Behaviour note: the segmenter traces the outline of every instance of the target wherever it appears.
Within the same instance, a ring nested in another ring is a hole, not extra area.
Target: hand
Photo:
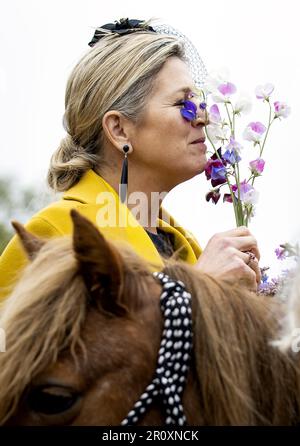
[[[205,273],[209,274],[214,277],[225,280],[233,285],[240,285],[244,286],[252,291],[257,291],[257,286],[261,281],[261,274],[258,262],[260,258],[260,254],[256,240],[247,227],[242,226],[232,230],[216,234],[210,239],[195,265],[195,267]],[[247,252],[251,252],[256,256],[253,261]]]

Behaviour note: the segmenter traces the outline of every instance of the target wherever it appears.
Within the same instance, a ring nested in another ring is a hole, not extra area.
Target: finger
[[[243,253],[241,253],[243,259],[248,267],[252,269],[255,273],[256,277],[256,283],[259,284],[261,283],[261,272],[257,258],[253,259],[249,258],[249,254]]]
[[[231,237],[230,241],[231,245],[231,246],[235,247],[238,251],[248,251],[253,252],[253,253],[258,260],[260,259],[260,253],[258,248],[256,239],[251,235],[250,236],[236,237]]]
[[[237,237],[251,235],[250,230],[245,226],[241,226],[224,232],[218,233],[219,236],[230,237]]]

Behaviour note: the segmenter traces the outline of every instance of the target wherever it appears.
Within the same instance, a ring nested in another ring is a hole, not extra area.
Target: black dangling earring
[[[123,147],[124,157],[122,168],[121,178],[120,185],[120,191],[119,193],[122,204],[126,201],[128,184],[128,153],[129,149],[130,149],[128,145],[124,145]]]

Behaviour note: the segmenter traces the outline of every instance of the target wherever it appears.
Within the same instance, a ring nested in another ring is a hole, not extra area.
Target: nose
[[[194,127],[203,126],[207,126],[209,123],[209,119],[208,114],[206,110],[199,110],[195,119],[191,121],[192,126]]]

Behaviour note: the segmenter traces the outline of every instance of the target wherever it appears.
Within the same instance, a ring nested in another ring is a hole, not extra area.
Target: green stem
[[[234,131],[233,127],[232,122],[228,108],[226,101],[224,104],[226,109],[227,115],[229,120],[231,132],[232,135],[234,135]]]

